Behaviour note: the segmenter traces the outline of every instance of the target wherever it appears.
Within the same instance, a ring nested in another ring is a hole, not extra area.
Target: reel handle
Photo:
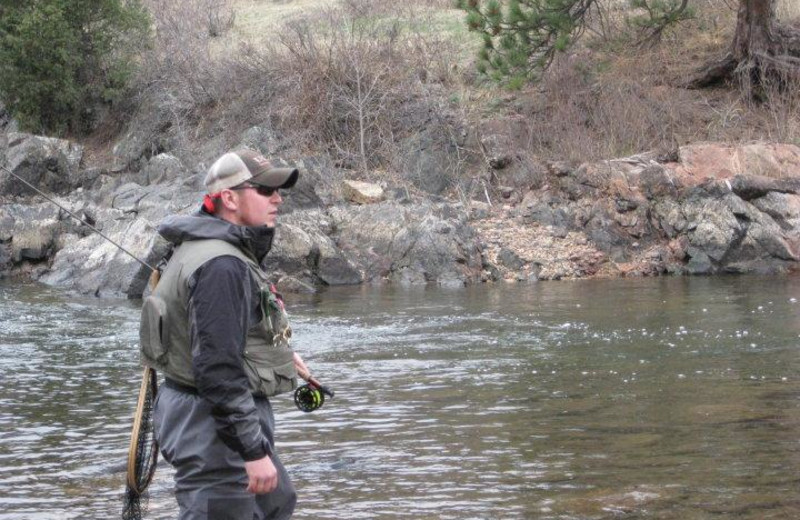
[[[324,394],[332,398],[334,397],[334,392],[325,386],[321,384],[318,380],[309,374],[308,376],[303,378],[311,385],[317,389]]]

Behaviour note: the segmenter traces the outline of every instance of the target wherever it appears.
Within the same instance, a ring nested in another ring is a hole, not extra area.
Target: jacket
[[[259,263],[271,247],[274,230],[266,227],[243,227],[202,213],[197,215],[168,217],[159,228],[159,233],[174,245],[174,250],[158,285],[142,306],[141,347],[143,361],[180,385],[196,389],[199,396],[209,402],[220,439],[247,460],[257,460],[272,451],[260,429],[253,398],[270,396],[296,388],[296,376],[290,344],[291,330],[281,299],[270,285]]]

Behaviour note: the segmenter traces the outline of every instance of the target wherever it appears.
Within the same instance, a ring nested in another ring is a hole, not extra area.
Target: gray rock
[[[51,269],[39,279],[44,283],[99,296],[105,296],[139,298],[143,292],[150,270],[112,244],[95,233],[84,238],[72,237],[55,256]],[[150,258],[159,238],[151,224],[141,218],[106,221],[104,234],[140,259]]]
[[[35,205],[29,206],[18,204],[6,204],[0,207],[0,224],[2,228],[0,237],[7,247],[6,251],[12,263],[29,262],[41,262],[49,259],[55,251],[57,237],[64,229],[71,229],[69,222],[62,222],[61,211],[51,203],[40,203]]]
[[[480,278],[481,268],[480,252],[474,232],[466,225],[467,215],[463,207],[441,206],[426,204],[404,206],[391,202],[379,204],[335,209],[331,211],[336,231],[334,238],[341,249],[364,273],[365,280],[388,279],[402,283],[418,283],[427,282],[444,283],[476,281]],[[459,215],[446,219],[442,217],[442,212]]]
[[[345,258],[339,254],[338,256],[320,257],[317,268],[317,275],[326,285],[355,285],[360,284],[363,280],[361,273]]]
[[[323,172],[321,166],[312,160],[284,161],[277,159],[273,159],[277,165],[286,166],[292,166],[298,168],[300,172],[299,178],[297,184],[289,190],[282,191],[284,201],[281,210],[281,214],[288,214],[298,210],[307,210],[321,208],[324,204],[318,192],[317,187],[323,184],[327,172]]]
[[[149,159],[142,171],[142,177],[146,184],[158,184],[177,179],[185,174],[185,168],[182,163],[177,157],[165,153],[161,153]]]
[[[242,135],[240,141],[240,146],[244,148],[249,148],[258,151],[266,157],[270,157],[282,154],[287,151],[289,147],[287,141],[283,138],[268,124],[258,126],[254,126],[245,131]]]
[[[293,276],[286,275],[277,280],[276,287],[281,293],[301,293],[312,294],[317,292],[314,286]]]
[[[773,191],[751,202],[758,210],[771,217],[784,231],[794,231],[795,234],[800,232],[800,195],[785,193],[781,193]]]
[[[316,210],[296,212],[283,218],[278,227],[273,247],[265,262],[265,266],[270,270],[277,270],[295,276],[308,271],[319,282],[329,285],[350,285],[360,283],[363,279],[359,269],[339,249],[333,241],[326,233],[331,227],[324,214]]]
[[[430,131],[422,131],[407,138],[401,142],[401,154],[403,158],[403,167],[406,174],[415,187],[425,192],[438,195],[442,193],[455,182],[457,172],[451,159],[453,144],[448,141],[444,135]]]
[[[144,167],[149,159],[161,153],[176,149],[177,140],[173,126],[173,114],[166,107],[174,104],[174,100],[147,99],[144,106],[140,106],[134,118],[128,124],[129,131],[112,147],[113,162],[109,169],[115,173],[127,171],[138,172]]]
[[[13,173],[44,192],[63,194],[80,186],[79,168],[83,153],[83,147],[66,140],[46,137],[23,133],[12,133],[8,134],[7,168]],[[0,193],[15,195],[30,196],[35,193],[28,187],[4,171],[0,170]]]
[[[525,265],[525,261],[520,258],[516,253],[507,248],[502,248],[498,254],[498,260],[500,264],[509,269],[515,270],[519,270]]]
[[[648,199],[670,197],[674,198],[678,193],[677,187],[671,176],[666,169],[659,165],[655,165],[644,168],[639,176],[639,185],[642,192]]]
[[[710,200],[693,200],[686,203],[683,209],[687,219],[690,223],[688,235],[691,245],[700,250],[712,259],[718,262],[722,260],[734,242],[744,237],[746,230],[727,203],[718,199]]]
[[[384,191],[379,185],[360,181],[346,179],[341,186],[346,200],[358,204],[369,204],[381,202],[386,198]]]
[[[714,271],[714,267],[708,255],[698,248],[690,247],[687,252],[689,260],[686,265],[686,269],[688,273],[697,275],[700,274],[712,274]]]

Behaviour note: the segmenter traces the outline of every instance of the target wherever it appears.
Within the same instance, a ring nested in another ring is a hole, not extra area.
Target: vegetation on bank
[[[581,21],[582,39],[574,46],[561,45],[535,83],[516,81],[511,91],[485,76],[477,58],[483,40],[469,31],[465,14],[450,0],[293,0],[282,2],[243,0],[141,0],[150,17],[148,45],[141,43],[141,26],[133,23],[98,57],[88,61],[96,75],[73,74],[72,78],[93,77],[99,80],[75,84],[96,88],[80,96],[54,82],[54,104],[67,95],[67,110],[49,109],[46,114],[92,124],[82,137],[98,157],[138,127],[148,140],[148,155],[169,151],[192,164],[240,142],[244,132],[256,126],[270,138],[266,151],[292,157],[311,155],[371,180],[394,181],[432,191],[450,190],[467,195],[482,184],[474,182],[499,160],[512,159],[532,173],[543,160],[581,161],[623,156],[649,150],[671,151],[681,144],[702,140],[735,142],[765,140],[800,144],[800,90],[796,83],[763,83],[758,99],[742,95],[737,82],[729,80],[704,89],[686,89],[686,80],[701,66],[724,54],[731,46],[736,28],[737,2],[730,0],[695,0],[679,24],[666,24],[648,45],[641,45],[641,28],[654,28],[649,23],[629,24],[631,19],[647,20],[641,2],[592,2],[603,8]],[[82,125],[35,121],[21,111],[8,86],[0,85],[5,103],[29,129],[63,130],[73,137],[81,136]],[[800,10],[793,0],[779,0],[776,5],[781,26],[800,25]],[[27,26],[3,24],[1,53],[15,52],[11,36]],[[132,0],[104,0],[85,4],[134,7]],[[119,95],[122,76],[110,63],[123,64],[127,76],[125,95]],[[42,88],[34,76],[19,75],[9,80]],[[50,52],[75,60],[74,53],[52,45]],[[48,0],[37,4],[62,5],[64,0]]]
[[[11,112],[25,128],[42,133],[86,132],[101,115],[96,111],[119,99],[135,69],[131,62],[147,38],[149,26],[148,14],[138,2],[122,0],[43,0],[35,2],[22,2],[3,0],[0,4],[0,97]]]

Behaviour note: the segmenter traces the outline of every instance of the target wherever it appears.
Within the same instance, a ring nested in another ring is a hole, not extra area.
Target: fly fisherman
[[[175,467],[176,495],[180,510],[179,520],[274,520],[291,518],[296,502],[296,492],[277,454],[274,441],[274,418],[269,397],[297,388],[296,375],[308,377],[308,370],[301,357],[290,349],[291,332],[280,295],[276,293],[261,265],[271,246],[282,198],[279,191],[293,187],[298,180],[298,169],[274,167],[266,158],[246,149],[224,154],[211,166],[204,181],[207,192],[201,211],[191,216],[170,216],[161,223],[158,232],[175,247],[153,294],[144,303],[142,352],[146,363],[165,374],[165,382],[157,396],[154,414],[155,434],[163,457]]]

